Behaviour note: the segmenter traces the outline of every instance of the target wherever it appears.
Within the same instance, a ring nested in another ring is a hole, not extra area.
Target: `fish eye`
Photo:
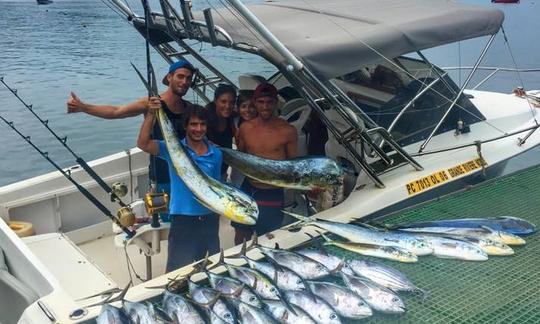
[[[276,292],[276,288],[275,287],[271,287],[270,290],[270,292],[275,293]]]
[[[360,301],[359,303],[358,301],[358,306],[363,306],[366,304],[362,301]]]
[[[324,268],[324,266],[320,264],[317,264],[316,266],[317,270],[323,270]]]
[[[299,285],[302,284],[302,279],[297,279],[296,285],[297,284]]]
[[[249,298],[250,303],[251,302],[255,302],[256,300],[256,298],[257,297],[253,296]]]
[[[330,316],[330,319],[333,320],[337,319],[337,315],[334,313],[333,312]]]
[[[226,313],[225,312],[224,317],[228,319],[231,318],[232,318],[232,314],[228,313]]]
[[[393,297],[392,299],[393,300],[391,301],[395,303],[399,301],[399,298],[395,297]]]

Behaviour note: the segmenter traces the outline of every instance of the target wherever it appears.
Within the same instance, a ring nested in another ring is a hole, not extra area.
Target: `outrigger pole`
[[[0,119],[36,150],[36,151],[50,163],[65,177],[91,202],[104,214],[108,217],[126,233],[129,238],[133,237],[137,233],[129,229],[120,223],[120,221],[95,197],[86,189],[74,180],[71,176],[71,172],[64,170],[49,157],[48,152],[41,151],[31,140],[30,136],[26,136],[23,134],[15,127],[13,122],[7,121],[4,117],[0,115]]]
[[[0,77],[0,82],[22,103],[40,122],[44,127],[48,129],[51,134],[72,154],[76,161],[100,187],[104,190],[110,195],[111,201],[116,202],[122,207],[130,207],[122,201],[105,181],[89,166],[84,159],[77,155],[67,144],[67,137],[61,137],[49,127],[49,120],[44,120],[34,111],[33,106],[28,104],[18,95],[17,90],[12,88],[4,81],[3,77]]]

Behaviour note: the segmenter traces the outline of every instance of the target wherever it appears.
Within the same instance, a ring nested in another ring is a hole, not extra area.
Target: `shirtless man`
[[[177,134],[180,139],[184,138],[186,133],[182,123],[182,118],[188,107],[192,107],[191,103],[183,99],[183,97],[189,89],[196,69],[186,60],[180,60],[170,65],[168,73],[162,80],[163,84],[168,86],[167,90],[160,94],[163,107]],[[71,92],[71,97],[67,102],[67,113],[74,113],[83,112],[95,116],[107,119],[116,119],[130,117],[146,113],[148,106],[149,98],[145,97],[129,104],[117,106],[107,105],[96,105],[84,103],[75,93]],[[149,177],[157,183],[156,191],[170,193],[170,182],[167,163],[160,159],[150,158]],[[158,123],[155,123],[152,133],[152,139],[159,140],[163,139]],[[162,220],[168,221],[168,214],[160,214]]]
[[[284,120],[273,115],[277,104],[277,90],[272,84],[264,83],[256,87],[252,100],[258,113],[257,117],[241,124],[236,139],[238,149],[253,155],[276,160],[282,160],[297,157],[297,147],[298,137],[296,129]],[[241,188],[256,200],[259,207],[259,217],[256,225],[250,226],[232,223],[235,228],[235,244],[240,244],[244,239],[249,240],[254,232],[261,235],[281,227],[283,220],[283,189],[278,188],[246,179]]]

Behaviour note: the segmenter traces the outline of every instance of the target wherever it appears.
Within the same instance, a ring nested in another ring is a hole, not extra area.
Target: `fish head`
[[[489,255],[512,255],[514,254],[514,250],[507,245],[502,243],[486,239],[485,238],[485,243],[482,247],[483,250]]]
[[[234,200],[229,200],[225,205],[224,216],[238,223],[249,225],[255,225],[257,221],[259,212],[258,207],[255,201],[246,195],[244,194],[241,196],[236,194]]]
[[[360,299],[358,299],[355,303],[355,305],[351,305],[354,307],[349,307],[349,309],[354,309],[354,314],[352,314],[356,317],[367,317],[372,316],[373,312],[371,308],[364,300]]]
[[[379,300],[382,306],[383,306],[384,312],[397,314],[399,313],[403,313],[407,310],[404,303],[399,296],[389,291],[386,292],[381,292],[381,297]]]
[[[410,240],[410,246],[412,247],[411,252],[418,256],[428,255],[433,253],[433,248],[431,244],[426,240],[422,238],[416,237],[411,237]]]
[[[456,245],[460,248],[463,253],[463,255],[467,256],[470,260],[480,261],[484,261],[489,259],[487,253],[477,246],[473,244],[464,242],[460,242]]]
[[[263,305],[261,301],[251,290],[247,289],[243,289],[242,294],[241,292],[240,298],[244,303],[257,307],[261,308]]]
[[[524,239],[518,236],[517,235],[502,231],[498,231],[497,233],[498,235],[501,239],[504,244],[511,245],[523,245],[526,243]]]

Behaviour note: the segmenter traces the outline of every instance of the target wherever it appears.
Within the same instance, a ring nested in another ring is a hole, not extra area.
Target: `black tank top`
[[[150,180],[156,180],[157,183],[170,183],[169,175],[168,170],[168,165],[166,161],[162,159],[155,157],[150,156],[150,160],[149,171],[149,176]],[[173,113],[168,107],[166,103],[162,101],[162,104],[164,111],[171,122],[179,140],[185,138],[185,130],[183,126],[183,114]],[[163,136],[158,122],[156,120],[154,127],[152,131],[151,138],[155,140],[163,140]],[[191,105],[191,103],[187,101],[183,101],[184,105],[187,107]]]

